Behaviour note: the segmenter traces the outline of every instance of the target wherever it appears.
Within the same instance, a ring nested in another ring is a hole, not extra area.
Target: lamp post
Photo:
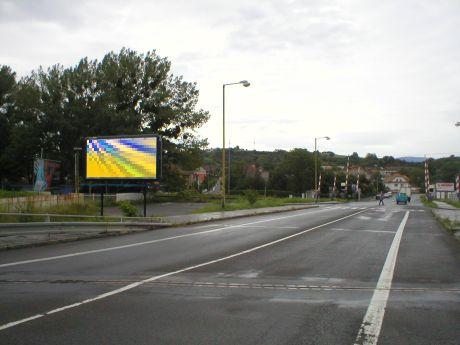
[[[225,162],[225,88],[226,86],[242,84],[245,87],[249,87],[250,83],[246,80],[241,80],[243,81],[232,83],[227,83],[223,84],[223,131],[222,152],[222,179],[221,183],[222,195],[222,208],[226,207],[225,206],[225,189],[226,185]]]
[[[317,202],[319,190],[318,192],[318,173],[317,168],[318,162],[317,141],[318,140],[323,139],[330,140],[330,137],[326,136],[322,137],[319,137],[315,138],[315,178],[315,203]]]

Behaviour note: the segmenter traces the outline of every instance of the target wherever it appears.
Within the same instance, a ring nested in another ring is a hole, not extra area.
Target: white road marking
[[[227,260],[243,255],[277,244],[296,237],[331,224],[333,224],[361,213],[365,212],[367,210],[362,210],[349,215],[325,223],[273,241],[233,254],[220,258],[184,268],[157,276],[153,276],[148,278],[99,295],[98,296],[65,306],[54,309],[44,313],[35,315],[24,319],[8,323],[0,326],[0,331],[21,324],[40,318],[83,305],[115,295],[134,288],[144,284],[174,275]]]
[[[342,229],[335,228],[329,230],[336,231],[347,231],[364,232],[382,233],[390,233],[394,234],[397,232],[395,231],[390,231],[380,230],[362,229]]]
[[[248,228],[267,228],[267,226],[259,225],[241,225],[237,227]],[[292,226],[279,226],[275,227],[269,227],[272,229],[297,229],[300,227]]]
[[[124,245],[106,248],[85,251],[61,255],[42,258],[26,260],[1,264],[0,263],[0,268],[39,262],[48,261],[78,256],[110,251],[133,247],[156,243],[165,241],[211,233],[256,224],[278,220],[307,215],[319,213],[324,211],[326,209],[320,209],[312,212],[304,212],[304,213],[274,218],[258,221],[242,224],[234,225],[230,225],[215,229],[208,230],[199,232],[180,235],[159,239],[152,240]]]
[[[408,219],[410,212],[406,211],[405,215],[398,228],[387,256],[378,281],[366,313],[355,341],[355,345],[373,345],[377,344],[380,332],[391,287],[398,252],[404,228]]]

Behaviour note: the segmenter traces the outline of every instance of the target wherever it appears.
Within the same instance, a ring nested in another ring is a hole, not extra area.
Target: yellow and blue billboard
[[[98,137],[86,139],[86,179],[148,179],[153,180],[158,179],[159,162],[158,155],[159,137],[155,136],[144,136],[128,137]]]

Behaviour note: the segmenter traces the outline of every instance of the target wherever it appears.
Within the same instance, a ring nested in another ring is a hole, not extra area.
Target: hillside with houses
[[[304,149],[265,151],[246,150],[238,147],[234,147],[227,150],[226,172],[227,176],[226,189],[233,193],[238,193],[247,189],[254,189],[266,194],[285,196],[291,194],[298,194],[314,189],[314,153]],[[383,191],[397,192],[404,187],[411,187],[414,192],[424,192],[424,162],[410,162],[390,156],[386,156],[379,158],[374,154],[368,154],[361,158],[356,152],[349,156],[339,155],[329,151],[318,153],[318,170],[321,177],[321,193],[326,195],[332,191],[335,179],[337,190],[347,182],[347,194],[354,194],[359,179],[359,187],[363,195],[370,195]],[[202,163],[196,170],[184,172],[187,182],[187,187],[210,193],[220,191],[221,163],[222,149],[210,149],[202,152]],[[451,157],[436,159],[428,158],[428,165],[431,182],[454,182],[456,176],[460,171],[460,157]],[[348,169],[349,181],[346,180],[348,163]]]

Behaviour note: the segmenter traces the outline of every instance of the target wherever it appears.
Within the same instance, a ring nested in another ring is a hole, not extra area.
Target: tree
[[[359,164],[360,158],[357,152],[353,152],[353,153],[349,158],[350,164],[357,165],[355,164]]]
[[[100,61],[83,58],[76,66],[65,68],[58,64],[46,70],[40,69],[19,82],[15,101],[17,104],[15,112],[16,121],[14,131],[15,140],[24,135],[31,141],[26,145],[9,141],[9,151],[20,156],[23,162],[32,162],[35,155],[43,149],[47,158],[56,159],[62,161],[62,176],[72,176],[73,158],[73,148],[82,145],[83,138],[91,136],[159,133],[163,138],[163,159],[165,183],[168,187],[168,181],[176,186],[182,169],[190,170],[198,167],[201,162],[200,150],[207,145],[206,141],[197,137],[195,130],[208,120],[209,112],[197,108],[199,93],[195,83],[185,82],[181,76],[176,76],[171,73],[171,64],[167,59],[159,57],[154,51],[143,54],[124,48],[118,53],[110,52]],[[31,98],[27,101],[26,94],[31,94]]]
[[[299,194],[313,188],[314,182],[313,183],[314,175],[314,165],[313,154],[304,149],[294,149],[286,153],[282,161],[275,169],[273,173],[270,177],[270,188],[272,189],[292,191]]]
[[[4,155],[5,149],[10,141],[12,109],[13,105],[13,95],[16,85],[15,73],[7,66],[1,66],[0,71],[0,182],[2,183],[7,174]]]

